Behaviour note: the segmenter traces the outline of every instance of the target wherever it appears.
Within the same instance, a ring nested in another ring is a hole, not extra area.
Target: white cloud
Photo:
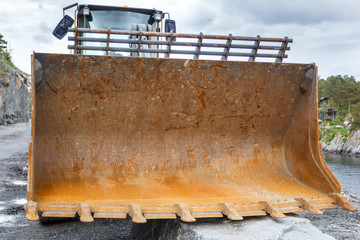
[[[360,6],[360,2],[356,0],[319,0],[315,1],[303,0],[284,1],[280,0],[260,0],[256,1],[248,0],[237,1],[231,0],[216,1],[212,0],[188,0],[178,1],[156,0],[152,1],[138,0],[127,1],[120,4],[126,4],[130,7],[155,8],[170,12],[172,18],[176,20],[178,32],[193,33],[226,34],[231,33],[235,35],[250,36],[259,35],[273,37],[281,37],[288,36],[294,39],[294,43],[290,45],[292,49],[288,52],[289,58],[284,62],[298,62],[302,63],[315,62],[319,67],[319,73],[323,78],[330,75],[345,74],[353,75],[360,81],[360,71],[358,67],[360,63],[359,53],[360,49],[360,24],[358,17]],[[52,1],[48,0],[2,0],[0,11],[1,22],[0,31],[8,41],[13,49],[13,57],[16,65],[25,71],[30,73],[30,55],[32,51],[41,52],[68,53],[67,46],[68,42],[66,38],[60,41],[51,36],[52,31],[62,17],[62,8],[73,3],[73,0]],[[81,3],[96,4],[104,4],[103,2],[92,0],[79,2]],[[106,5],[120,5],[118,0],[107,0]],[[67,14],[72,15],[72,9]]]

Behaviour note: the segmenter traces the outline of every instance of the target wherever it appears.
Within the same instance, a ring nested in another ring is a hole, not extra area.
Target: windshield
[[[95,10],[91,11],[92,21],[89,21],[90,28],[95,29],[107,29],[109,26],[113,30],[130,30],[133,24],[148,24],[151,17],[150,15],[141,13],[110,10]]]
[[[106,29],[110,28],[112,30],[132,30],[132,26],[138,24],[147,25],[152,22],[151,15],[142,13],[134,12],[130,12],[115,10],[92,10],[90,16],[84,17],[84,21],[80,21],[85,28],[98,29]],[[92,55],[105,55],[105,51],[85,50],[81,54]],[[106,46],[106,42],[83,42],[84,45],[89,46],[102,47]],[[85,33],[84,36],[87,37],[102,38],[106,38],[106,35],[102,34],[90,33]],[[110,43],[109,47],[128,48],[130,44],[116,43]],[[121,35],[112,35],[110,39],[122,39],[129,38],[129,36]],[[114,54],[110,50],[109,55],[130,56],[130,53],[125,52]],[[153,26],[150,27],[153,28]]]

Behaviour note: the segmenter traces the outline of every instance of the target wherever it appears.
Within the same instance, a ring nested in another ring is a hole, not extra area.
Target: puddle
[[[12,184],[17,185],[26,186],[27,185],[27,181],[18,180],[14,180],[13,179]]]
[[[5,206],[4,206],[6,202],[2,201],[0,201],[0,211],[3,211],[5,208]]]
[[[0,214],[0,224],[7,223],[9,224],[13,222],[14,218],[14,216],[8,215]]]
[[[13,200],[14,203],[18,205],[25,205],[27,202],[28,201],[24,198],[20,199],[17,199]]]

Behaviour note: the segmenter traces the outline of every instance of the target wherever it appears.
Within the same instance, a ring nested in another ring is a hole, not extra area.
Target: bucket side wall
[[[319,151],[318,130],[318,118],[317,85],[317,67],[313,64],[303,67],[299,73],[303,76],[301,82],[297,83],[296,87],[301,96],[294,111],[290,126],[287,133],[286,142],[286,148],[285,155],[288,168],[293,176],[299,181],[302,182],[311,187],[327,194],[333,194],[340,191],[340,185],[327,166],[325,161],[322,161],[324,155]]]

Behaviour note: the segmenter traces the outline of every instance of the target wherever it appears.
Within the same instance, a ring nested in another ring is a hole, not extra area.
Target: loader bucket
[[[338,205],[353,211],[351,204],[340,193],[340,184],[326,165],[318,139],[317,119],[317,67],[313,64],[291,64],[122,57],[66,55],[34,53],[32,78],[32,138],[29,148],[29,170],[26,212],[28,220],[37,220],[39,215],[45,217],[74,217],[78,213],[81,221],[90,222],[95,218],[124,218],[128,215],[136,222],[144,222],[148,219],[171,219],[179,216],[184,221],[193,222],[197,218],[226,216],[234,220],[241,220],[244,216],[269,215],[276,217],[284,217],[284,213],[295,212],[305,209],[312,213],[321,214],[320,209],[334,208]]]

